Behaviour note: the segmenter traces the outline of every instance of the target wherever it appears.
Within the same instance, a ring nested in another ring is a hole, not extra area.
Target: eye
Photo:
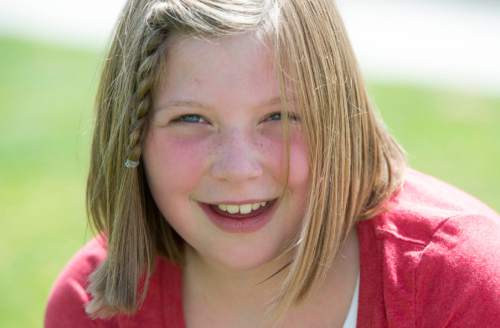
[[[281,120],[282,118],[283,113],[281,112],[276,112],[269,115],[268,118],[269,119],[273,121],[277,120]],[[289,120],[292,121],[300,121],[299,117],[295,113],[289,112],[288,115]]]
[[[208,121],[200,115],[196,114],[186,114],[177,117],[170,122],[175,123],[186,123],[191,124],[200,123],[204,124],[209,122]]]

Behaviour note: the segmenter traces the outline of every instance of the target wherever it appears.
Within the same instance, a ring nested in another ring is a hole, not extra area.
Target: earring
[[[124,162],[125,167],[131,169],[135,168],[139,165],[139,161],[135,161],[128,159],[126,159],[125,164]]]

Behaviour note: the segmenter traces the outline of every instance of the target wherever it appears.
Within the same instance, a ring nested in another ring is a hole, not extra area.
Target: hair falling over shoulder
[[[384,210],[383,205],[400,185],[405,164],[404,152],[387,131],[370,102],[342,21],[333,0],[197,0],[128,0],[117,23],[104,65],[96,99],[96,114],[87,187],[87,211],[92,228],[107,239],[107,258],[90,277],[89,291],[93,297],[86,309],[90,316],[103,318],[122,313],[133,314],[144,299],[156,257],[160,255],[182,266],[183,261],[183,241],[168,224],[156,206],[149,191],[141,159],[142,143],[147,129],[153,94],[162,69],[162,60],[168,50],[167,39],[174,33],[213,38],[252,31],[261,36],[273,49],[279,71],[280,91],[285,111],[291,94],[300,110],[308,148],[312,183],[302,231],[293,246],[295,255],[280,293],[273,301],[272,319],[277,323],[290,306],[306,298],[313,285],[325,277],[327,266],[336,255],[357,221],[369,218]],[[123,165],[127,160],[138,165]]]

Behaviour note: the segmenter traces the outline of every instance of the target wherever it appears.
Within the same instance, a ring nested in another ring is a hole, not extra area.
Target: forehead
[[[273,59],[272,49],[254,33],[246,33],[237,35],[209,39],[180,34],[171,36],[167,42],[165,57],[158,87],[159,98],[184,97],[196,95],[201,97],[210,96],[218,98],[233,98],[245,99],[252,95],[256,97],[270,97],[279,95],[279,86]]]

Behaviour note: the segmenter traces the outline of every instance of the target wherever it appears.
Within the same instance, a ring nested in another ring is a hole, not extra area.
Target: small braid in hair
[[[159,63],[161,56],[159,49],[162,43],[165,39],[165,31],[160,28],[150,27],[146,29],[152,29],[150,34],[145,40],[142,46],[141,57],[138,67],[137,72],[135,97],[137,106],[131,117],[128,150],[128,155],[124,164],[126,168],[136,168],[139,164],[142,151],[142,143],[144,136],[144,126],[150,109],[152,104],[152,91],[155,81],[155,70]]]

